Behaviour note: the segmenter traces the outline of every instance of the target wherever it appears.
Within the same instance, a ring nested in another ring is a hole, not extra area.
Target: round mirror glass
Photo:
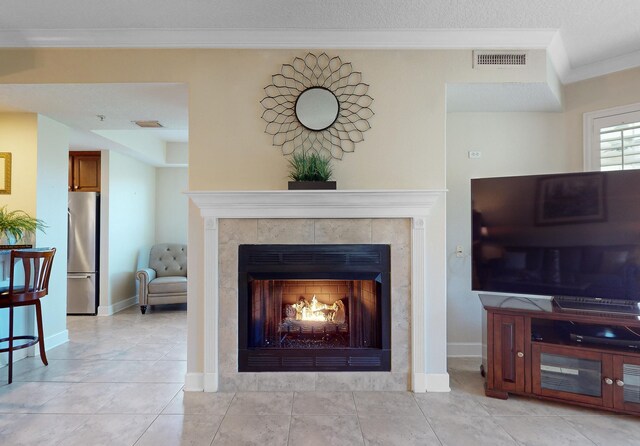
[[[338,117],[339,109],[339,104],[337,98],[330,90],[320,87],[314,87],[306,90],[301,93],[296,101],[295,110],[296,116],[299,122],[305,127],[311,130],[318,131],[324,130],[332,125]]]

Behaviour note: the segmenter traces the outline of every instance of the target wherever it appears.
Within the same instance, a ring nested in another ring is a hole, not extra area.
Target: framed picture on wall
[[[0,194],[11,194],[11,152],[0,152]]]
[[[604,221],[606,217],[605,186],[604,175],[596,172],[581,174],[543,177],[538,180],[536,204],[536,225],[552,225],[582,223]]]

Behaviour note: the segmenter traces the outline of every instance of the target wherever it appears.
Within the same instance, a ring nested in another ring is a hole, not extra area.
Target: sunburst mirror
[[[280,147],[284,155],[289,155],[295,152],[305,152],[314,151],[320,154],[327,154],[340,160],[345,152],[354,152],[355,144],[364,140],[363,133],[370,129],[369,119],[374,115],[371,106],[373,99],[368,94],[369,85],[362,82],[362,73],[353,70],[351,63],[343,63],[339,57],[330,58],[325,52],[319,55],[309,53],[303,58],[295,57],[291,64],[283,64],[280,73],[272,76],[272,83],[265,88],[266,97],[261,101],[264,111],[261,118],[267,122],[265,132],[273,136],[273,145]]]

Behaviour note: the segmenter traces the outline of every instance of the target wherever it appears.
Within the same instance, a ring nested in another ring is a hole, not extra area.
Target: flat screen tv
[[[472,213],[472,288],[477,291],[565,297],[569,299],[635,306],[640,300],[640,169],[626,171],[594,172],[473,179],[471,183]]]

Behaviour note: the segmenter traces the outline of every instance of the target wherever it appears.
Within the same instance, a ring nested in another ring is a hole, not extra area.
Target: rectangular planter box
[[[336,181],[288,181],[288,190],[336,190]]]

